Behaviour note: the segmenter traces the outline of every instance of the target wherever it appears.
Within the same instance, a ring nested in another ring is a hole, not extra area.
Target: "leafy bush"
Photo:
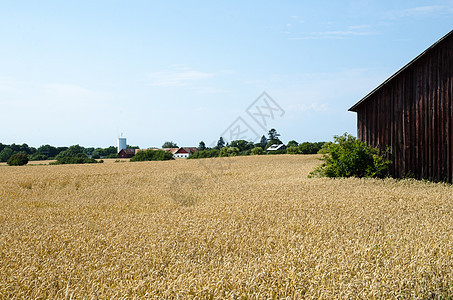
[[[226,157],[237,156],[239,153],[239,148],[237,147],[223,147],[220,151],[219,156],[222,157]]]
[[[322,147],[318,145],[315,143],[307,142],[303,142],[305,143],[301,143],[298,147],[298,153],[301,154],[316,154]]]
[[[253,142],[251,142],[244,140],[234,140],[230,143],[229,147],[235,147],[239,148],[239,152],[244,152],[248,150],[250,150],[255,147],[254,146]]]
[[[240,151],[238,155],[239,156],[246,156],[251,155],[251,149],[247,149],[247,150]]]
[[[287,143],[287,147],[297,147],[299,144],[294,140],[292,140]]]
[[[154,150],[150,149],[148,150],[136,152],[138,153],[135,156],[130,159],[131,162],[140,161],[157,161],[170,160],[174,159],[173,154],[169,152],[161,150]]]
[[[218,157],[220,152],[218,149],[205,149],[207,150],[198,151],[187,158],[190,159],[207,158],[214,157]]]
[[[299,154],[299,151],[297,146],[291,146],[287,148],[287,154]]]
[[[265,154],[265,153],[262,147],[256,147],[252,149],[251,152],[252,155],[261,155]]]
[[[26,165],[28,162],[29,161],[28,156],[26,153],[18,153],[13,155],[8,159],[7,164],[11,166],[19,166]]]
[[[293,146],[288,146],[287,150],[287,154],[317,154],[322,148],[322,146],[326,143],[324,142],[303,142],[297,146],[293,143],[292,142]]]
[[[0,162],[7,162],[13,154],[13,150],[11,148],[7,147],[6,147],[1,151],[0,152]]]
[[[321,151],[323,155],[320,159],[325,162],[310,173],[310,176],[341,177],[377,177],[381,178],[388,175],[388,168],[392,161],[385,158],[385,153],[381,154],[379,149],[372,147],[352,136],[345,133],[343,136],[334,136],[334,142],[325,144]]]
[[[43,154],[39,153],[34,153],[34,154],[30,156],[30,160],[32,161],[47,160],[47,156]]]
[[[166,141],[162,146],[162,148],[178,148],[178,145],[175,143],[171,141]]]
[[[80,153],[76,154],[73,156],[69,156],[68,154],[64,155],[60,155],[61,153],[56,157],[56,162],[49,163],[52,165],[65,164],[76,164],[97,163],[101,163],[104,161],[97,161],[96,159],[92,158],[88,158],[88,156],[84,153]]]
[[[60,152],[56,157],[57,160],[60,160],[61,158],[70,157],[70,158],[75,157],[80,157],[78,158],[85,157],[89,157],[83,152],[84,148],[78,145],[75,145],[71,146],[66,150]]]

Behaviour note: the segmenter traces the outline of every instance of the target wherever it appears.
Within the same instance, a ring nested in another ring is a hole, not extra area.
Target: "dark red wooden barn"
[[[135,149],[122,149],[118,154],[118,158],[132,158],[136,153]]]
[[[391,174],[396,177],[412,176],[416,178],[436,180],[452,182],[453,175],[453,30],[425,51],[353,106],[349,110],[357,113],[358,138],[373,146],[383,149],[390,147],[390,157],[393,162],[391,169]]]

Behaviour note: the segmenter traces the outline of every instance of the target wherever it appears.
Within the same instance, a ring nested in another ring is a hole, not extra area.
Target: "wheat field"
[[[279,155],[134,163],[126,162],[85,165],[30,166],[16,167],[0,166],[0,299],[186,299],[284,299],[425,298],[444,299],[453,297],[453,186],[411,180],[337,179],[306,178],[308,174],[319,162],[315,156]]]

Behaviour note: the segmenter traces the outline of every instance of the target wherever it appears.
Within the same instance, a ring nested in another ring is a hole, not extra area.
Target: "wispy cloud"
[[[369,30],[370,26],[368,25],[352,25],[343,30],[333,30],[327,31],[311,32],[307,34],[297,37],[289,38],[292,40],[300,40],[321,39],[345,39],[349,37],[356,36],[367,36],[375,34],[373,31]]]
[[[402,10],[389,13],[390,18],[413,17],[426,17],[444,15],[453,15],[453,4],[449,4],[447,5],[431,5],[414,7]]]
[[[153,86],[170,87],[178,87],[187,86],[194,82],[214,77],[214,74],[212,73],[203,72],[191,69],[185,65],[174,65],[171,70],[164,71],[154,72],[147,74],[147,78]]]
[[[359,25],[354,25],[348,26],[348,29],[351,30],[363,30],[368,29],[372,26],[368,24],[361,24]]]

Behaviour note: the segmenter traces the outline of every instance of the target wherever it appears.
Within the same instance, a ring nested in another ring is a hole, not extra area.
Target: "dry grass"
[[[314,156],[281,156],[246,157],[137,163],[108,163],[92,165],[76,165],[8,167],[0,167],[0,298],[82,299],[103,298],[289,298],[428,298],[453,297],[453,186],[413,181],[342,179],[308,179],[307,175],[318,162]]]

